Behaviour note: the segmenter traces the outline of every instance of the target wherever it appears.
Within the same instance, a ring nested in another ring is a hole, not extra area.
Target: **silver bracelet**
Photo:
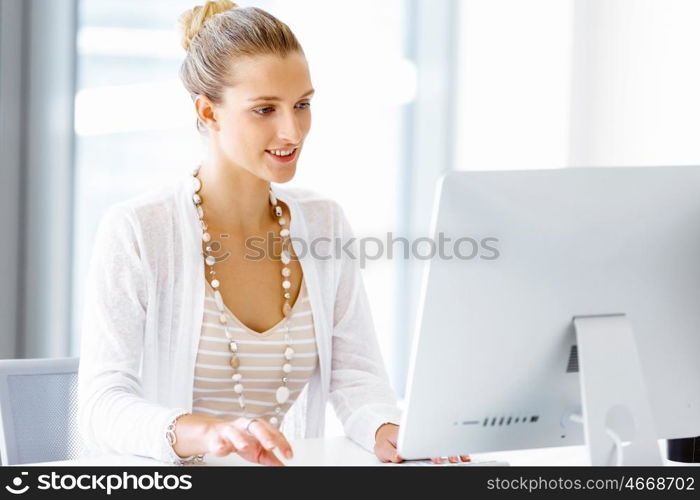
[[[182,414],[175,417],[172,422],[170,422],[166,429],[166,438],[171,447],[172,454],[179,465],[202,463],[204,460],[204,454],[200,454],[194,455],[187,457],[179,457],[175,452],[173,446],[177,443],[177,438],[175,432],[175,428],[177,419],[184,414]]]
[[[182,465],[200,464],[204,462],[204,456],[203,454],[199,454],[197,455],[193,455],[193,456],[180,459],[179,464]]]
[[[169,424],[166,430],[166,436],[168,441],[171,446],[173,446],[176,444],[177,440],[175,432],[176,420],[182,415],[179,415]]]

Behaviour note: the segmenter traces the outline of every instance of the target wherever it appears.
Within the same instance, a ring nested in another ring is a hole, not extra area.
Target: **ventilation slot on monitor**
[[[577,345],[573,345],[571,348],[568,362],[566,372],[569,373],[579,373],[579,365],[578,358]]]
[[[539,415],[534,415],[527,417],[528,416],[523,417],[519,416],[515,417],[511,416],[507,416],[487,417],[483,420],[482,425],[483,427],[492,426],[508,426],[516,424],[525,423],[536,423],[539,419]]]

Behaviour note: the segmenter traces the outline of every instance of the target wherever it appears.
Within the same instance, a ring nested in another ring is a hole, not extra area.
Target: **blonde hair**
[[[230,0],[207,1],[207,2],[183,13],[179,19],[182,39],[181,43],[187,54],[180,68],[180,78],[193,99],[200,94],[205,96],[215,103],[221,103],[224,88],[233,84],[235,77],[231,70],[231,63],[234,58],[242,56],[269,55],[277,55],[284,57],[293,52],[304,53],[297,39],[288,26],[264,10],[253,7],[240,8]],[[207,132],[198,117],[197,128],[200,132]]]

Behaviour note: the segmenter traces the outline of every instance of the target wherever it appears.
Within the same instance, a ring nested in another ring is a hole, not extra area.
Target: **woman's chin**
[[[276,168],[269,171],[270,173],[268,181],[276,183],[284,183],[288,182],[292,180],[295,174],[296,169],[294,165],[291,167],[286,167],[283,169]]]
[[[270,179],[271,182],[279,183],[283,183],[292,180],[296,172],[296,160],[287,164],[268,164],[267,169],[271,178]]]

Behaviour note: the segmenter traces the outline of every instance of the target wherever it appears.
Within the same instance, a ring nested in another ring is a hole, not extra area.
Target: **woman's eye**
[[[259,108],[254,110],[254,112],[260,115],[266,115],[271,113],[275,109],[272,107],[262,107],[264,108]],[[298,103],[297,105],[298,109],[306,109],[310,108],[311,103],[309,102],[306,102],[302,103]]]

